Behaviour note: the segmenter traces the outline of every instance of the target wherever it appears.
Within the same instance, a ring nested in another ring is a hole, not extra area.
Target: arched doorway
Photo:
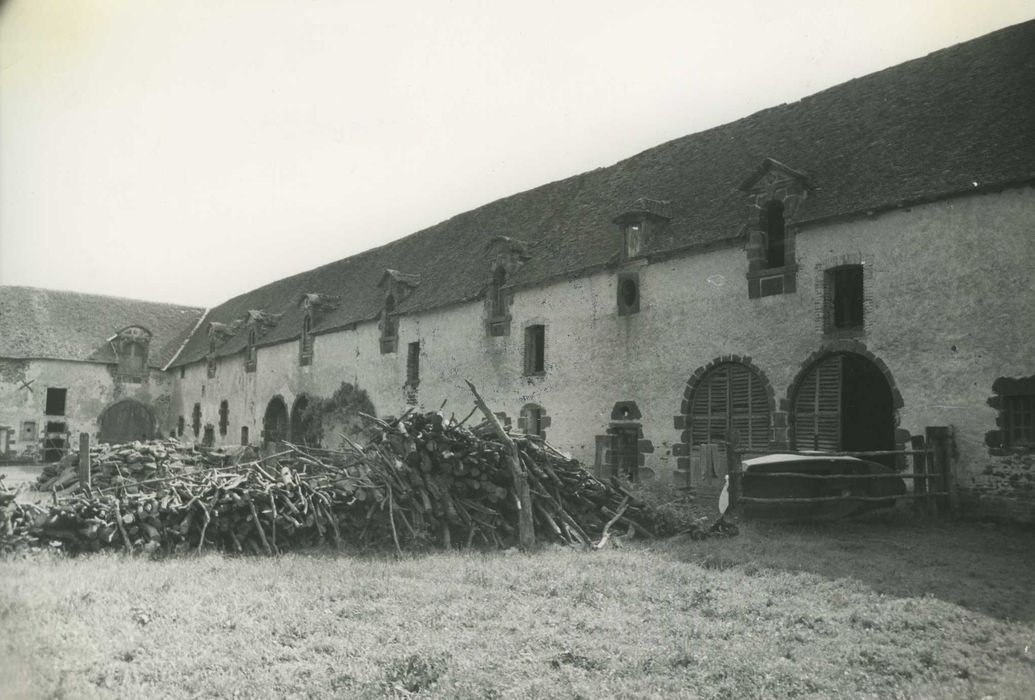
[[[895,450],[895,404],[892,388],[881,368],[862,355],[846,352],[824,355],[803,373],[795,387],[792,402],[793,448],[799,450],[850,451]]]
[[[288,438],[289,423],[287,407],[282,397],[274,396],[267,405],[263,422],[263,447],[279,442]]]
[[[304,414],[309,406],[310,402],[307,396],[303,394],[297,397],[293,404],[291,411],[290,418],[291,431],[290,432],[290,440],[295,444],[316,446],[314,438],[310,429],[311,425],[311,419]]]
[[[124,443],[139,440],[151,440],[154,435],[154,417],[151,408],[144,404],[133,399],[124,399],[107,407],[103,412],[100,418],[100,442],[114,443]]]

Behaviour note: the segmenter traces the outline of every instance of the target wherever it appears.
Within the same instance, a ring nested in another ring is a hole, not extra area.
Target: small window
[[[177,437],[182,437],[184,433],[185,429],[185,419],[182,415],[178,417],[177,424],[176,433]]]
[[[245,364],[245,372],[255,372],[257,363],[257,334],[255,328],[249,329],[246,349]]]
[[[545,373],[545,325],[532,325],[525,328],[525,375],[539,375]]]
[[[546,435],[546,428],[549,426],[550,420],[545,411],[541,406],[534,404],[527,404],[521,410],[518,422],[519,429],[528,435],[533,435],[545,439]]]
[[[241,445],[245,446],[249,445],[249,430],[248,426],[241,426]]]
[[[420,341],[409,343],[408,347],[407,366],[407,379],[406,384],[410,386],[418,386],[420,379]]]
[[[864,284],[863,267],[859,265],[847,265],[829,271],[828,289],[831,297],[828,301],[828,329],[835,330],[861,329],[864,325]]]
[[[639,303],[640,297],[638,273],[622,273],[618,275],[617,284],[617,301],[618,315],[628,315],[637,313],[640,309]]]
[[[507,309],[504,288],[507,277],[506,269],[501,266],[494,271],[492,286],[490,291],[491,295],[491,310],[493,318],[499,318],[507,315]]]
[[[228,416],[229,412],[227,399],[220,402],[219,415],[219,432],[221,436],[225,436],[227,433],[229,423]]]
[[[204,436],[203,434],[202,444],[209,447],[213,446],[215,442],[215,432],[214,428],[211,424],[207,424],[204,429]]]
[[[1035,396],[1025,395],[1003,396],[1002,400],[1003,412],[1004,442],[1006,447],[1015,447],[1035,445]]]
[[[642,248],[644,223],[640,222],[633,222],[625,225],[623,231],[623,255],[625,260],[632,259],[639,255]]]
[[[67,424],[64,422],[46,422],[46,433],[63,433],[67,432]]]
[[[48,388],[46,396],[45,414],[53,416],[64,416],[66,409],[67,389],[63,388]]]
[[[786,263],[785,248],[786,250],[785,229],[784,208],[782,203],[774,201],[768,203],[764,211],[764,229],[766,234],[765,261],[765,268],[771,268],[783,267]]]
[[[300,365],[310,365],[313,353],[312,321],[311,314],[307,312],[303,319],[302,329],[300,341]]]
[[[195,439],[200,435],[202,413],[200,403],[195,403],[193,407],[192,416],[192,422],[191,426]]]
[[[613,473],[630,481],[637,482],[639,455],[638,445],[640,429],[635,427],[620,427],[611,429],[612,435],[612,454]]]
[[[385,297],[384,309],[382,315],[380,346],[381,354],[396,353],[398,339],[397,334],[398,318],[394,315],[396,304],[394,295],[390,294]]]

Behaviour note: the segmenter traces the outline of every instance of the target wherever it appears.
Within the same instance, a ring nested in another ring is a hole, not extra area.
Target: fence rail
[[[949,427],[927,427],[924,436],[912,436],[908,449],[823,452],[805,452],[789,450],[769,451],[753,449],[738,449],[735,443],[727,443],[727,471],[729,478],[730,508],[736,508],[741,504],[793,504],[855,502],[884,502],[900,498],[917,500],[925,510],[934,514],[944,513],[954,516],[958,514],[958,500],[956,488],[955,466],[951,457]],[[888,479],[913,479],[913,492],[892,496],[867,496],[841,493],[833,495],[771,498],[743,495],[744,472],[742,462],[744,455],[775,454],[806,457],[859,457],[895,457],[903,469],[912,466],[912,471],[870,474],[812,474],[786,471],[776,472],[748,472],[753,483],[770,479],[785,479],[790,478],[823,481],[877,482]]]

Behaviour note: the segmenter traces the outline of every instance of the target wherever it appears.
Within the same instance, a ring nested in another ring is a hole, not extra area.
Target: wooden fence
[[[928,427],[924,436],[912,436],[909,449],[842,452],[809,452],[736,449],[735,443],[727,447],[730,507],[735,509],[742,504],[751,503],[776,505],[833,502],[876,502],[902,498],[917,500],[922,508],[933,514],[958,515],[959,507],[954,465],[950,448],[950,430],[946,427]],[[759,456],[768,454],[783,454],[795,456],[850,457],[866,458],[895,456],[897,461],[901,458],[909,471],[892,472],[881,474],[810,474],[798,472],[750,472],[751,481],[792,478],[799,479],[874,482],[884,479],[913,479],[913,492],[898,495],[866,496],[846,494],[806,497],[788,497],[770,498],[744,495],[742,457],[750,455]]]

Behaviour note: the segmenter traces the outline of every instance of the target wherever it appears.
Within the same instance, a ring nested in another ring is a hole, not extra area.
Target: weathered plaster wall
[[[903,400],[898,427],[916,435],[932,424],[953,426],[963,486],[972,512],[984,510],[1025,519],[1035,518],[1030,459],[993,455],[983,442],[985,432],[995,428],[996,412],[986,403],[996,377],[1035,374],[1033,254],[1030,241],[1035,221],[1035,189],[1025,189],[961,198],[804,231],[796,239],[797,293],[749,300],[745,275],[748,261],[742,248],[727,249],[640,266],[640,313],[619,317],[616,310],[615,270],[514,293],[511,334],[492,338],[486,333],[484,303],[476,302],[400,319],[398,353],[380,355],[376,322],[315,338],[313,365],[298,366],[298,341],[258,350],[258,371],[245,374],[242,358],[220,359],[216,378],[207,378],[204,363],[189,367],[172,395],[189,428],[192,403],[201,402],[204,423],[217,424],[219,401],[230,401],[230,428],[223,442],[238,442],[241,424],[248,425],[252,441],[258,443],[267,400],[280,394],[288,406],[302,393],[326,397],[344,380],[368,391],[380,415],[404,411],[407,343],[421,341],[420,407],[466,414],[472,404],[462,379],[473,381],[491,405],[515,419],[526,403],[543,405],[551,419],[547,439],[588,463],[594,462],[596,436],[605,434],[615,402],[636,401],[644,438],[654,443],[645,465],[663,478],[673,474],[683,453],[681,431],[675,424],[688,378],[699,368],[726,355],[749,357],[773,387],[777,410],[786,411],[791,384],[807,359],[832,341],[823,335],[822,272],[848,257],[867,266],[866,330],[855,341],[885,364]],[[546,373],[540,377],[523,377],[523,328],[532,324],[546,325]],[[786,439],[786,428],[777,423],[775,438]]]
[[[160,429],[169,422],[172,380],[161,372],[152,370],[146,381],[139,383],[123,383],[115,375],[115,365],[40,359],[28,360],[0,358],[0,425],[15,429],[8,447],[10,452],[22,455],[28,446],[23,439],[22,426],[28,420],[37,424],[36,447],[40,449],[47,421],[64,422],[74,441],[80,432],[87,432],[96,439],[99,429],[99,418],[106,407],[123,398],[132,398],[150,406],[156,415],[156,426]],[[67,388],[65,416],[45,416],[47,388]]]

